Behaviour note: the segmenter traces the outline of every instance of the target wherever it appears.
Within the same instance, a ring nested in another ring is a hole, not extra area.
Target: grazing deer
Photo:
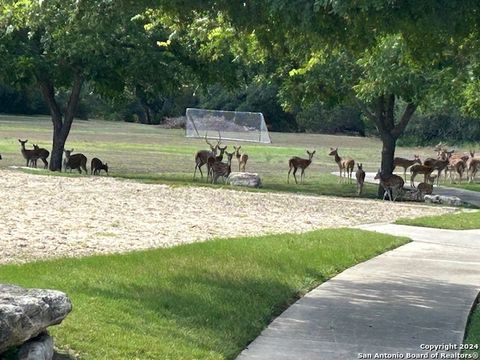
[[[103,170],[104,170],[108,176],[108,165],[107,163],[103,164],[101,160],[97,158],[93,158],[91,161],[91,174],[95,175],[99,175],[102,169]]]
[[[417,174],[424,174],[424,182],[427,182],[427,180],[431,175],[434,170],[433,167],[431,167],[424,165],[417,164],[410,167],[411,177],[411,179],[410,184],[412,188],[415,188],[414,180]]]
[[[37,144],[33,144],[33,147],[37,155],[37,158],[34,159],[34,165],[36,168],[37,164],[37,160],[38,158],[41,159],[44,164],[44,169],[47,169],[48,167],[48,163],[47,158],[49,157],[50,153],[47,149],[43,148],[40,148]]]
[[[212,166],[212,183],[216,184],[219,177],[224,177],[225,182],[227,178],[230,175],[231,171],[231,164],[234,153],[225,152],[227,155],[227,163],[225,163],[221,161],[215,161]]]
[[[241,146],[235,147],[237,146],[233,146],[235,151],[235,155],[237,159],[239,167],[239,172],[245,172],[246,162],[247,164],[248,159],[248,155],[244,153],[242,154],[240,154],[240,152]]]
[[[82,173],[81,169],[83,169],[87,175],[88,173],[86,166],[87,160],[86,156],[80,153],[76,154],[70,154],[75,150],[73,149],[69,150],[64,150],[65,155],[65,159],[64,164],[65,171],[68,169],[72,170],[77,168],[80,174]]]
[[[28,139],[23,141],[19,139],[18,140],[21,145],[21,152],[24,158],[25,160],[26,158],[26,166],[29,167],[30,165],[32,166],[37,163],[36,162],[37,156],[37,152],[34,150],[27,150],[25,146],[25,145],[28,141]]]
[[[360,196],[362,192],[365,179],[365,172],[363,169],[363,164],[361,163],[359,164],[357,164],[356,178],[357,182],[357,194]]]
[[[220,144],[220,137],[216,145],[211,144],[207,139],[207,134],[205,134],[205,140],[208,145],[209,145],[210,149],[211,150],[202,150],[198,151],[195,155],[195,165],[194,178],[195,180],[197,168],[200,172],[202,180],[203,178],[203,174],[201,168],[203,165],[207,165],[207,180],[210,173],[210,165],[208,164],[209,158],[215,158]]]
[[[309,159],[305,159],[298,157],[293,157],[289,159],[289,169],[287,179],[287,183],[289,183],[289,177],[293,167],[293,174],[295,181],[296,184],[298,184],[296,176],[297,169],[300,168],[301,170],[301,183],[303,183],[305,170],[312,162],[313,155],[316,153],[316,150],[310,151],[306,150],[307,154],[309,155]]]
[[[383,175],[383,172],[379,169],[377,173],[374,178],[375,179],[379,180],[380,184],[384,190],[383,201],[388,195],[389,201],[395,201],[399,194],[403,191],[404,183],[403,178],[399,176],[394,174],[387,176]],[[397,190],[397,194],[395,194],[395,190]]]
[[[340,176],[341,179],[342,177],[342,169],[343,171],[344,177],[347,178],[347,177],[351,180],[355,162],[353,159],[348,157],[343,159],[338,154],[338,148],[330,148],[330,151],[329,156],[334,156],[334,159],[337,164],[339,168]]]
[[[421,164],[421,161],[418,155],[414,155],[414,159],[412,160],[404,158],[399,157],[395,157],[394,160],[394,169],[397,167],[403,167],[404,169],[404,178],[406,181],[406,172],[409,167],[415,164]]]

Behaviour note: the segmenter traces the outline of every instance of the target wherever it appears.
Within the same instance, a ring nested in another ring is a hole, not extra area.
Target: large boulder
[[[67,295],[60,291],[39,289],[26,289],[19,286],[0,284],[0,353],[11,347],[19,345],[45,331],[48,326],[59,324],[65,318],[72,308],[72,304]]]
[[[49,360],[53,359],[54,351],[54,347],[53,338],[49,334],[45,332],[34,338],[26,342],[19,348],[17,356],[17,360]]]
[[[232,172],[227,179],[227,183],[234,186],[242,186],[258,188],[262,186],[261,180],[259,175],[255,173],[239,172]]]

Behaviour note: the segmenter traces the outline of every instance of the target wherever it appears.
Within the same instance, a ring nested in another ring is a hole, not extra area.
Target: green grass
[[[479,350],[480,342],[480,307],[478,301],[476,306],[473,310],[469,318],[469,319],[465,335],[464,344],[468,346],[469,345],[473,345],[474,348],[476,344],[476,349],[466,349],[463,353],[471,354],[476,353],[478,356],[480,353],[480,348]]]
[[[407,239],[356,230],[337,229],[316,231],[298,235],[290,234],[222,240],[216,240],[171,248],[117,255],[100,256],[76,259],[65,259],[0,267],[0,282],[17,284],[28,287],[52,288],[65,291],[73,301],[73,311],[61,325],[51,329],[58,347],[78,353],[81,359],[233,359],[270,321],[290,304],[315,286],[351,266],[407,242]]]
[[[450,187],[458,188],[467,190],[480,192],[480,184],[479,182],[475,182],[471,183],[463,182],[461,184],[457,183],[452,184],[448,182],[444,182],[443,186]],[[476,181],[478,181],[478,176],[477,179]]]
[[[459,212],[438,216],[430,216],[411,219],[400,219],[395,222],[398,224],[436,228],[457,230],[476,229],[480,229],[480,213],[479,209],[474,211],[465,211]]]

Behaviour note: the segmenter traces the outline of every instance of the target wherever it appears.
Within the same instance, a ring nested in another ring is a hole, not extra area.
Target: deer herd
[[[407,178],[407,169],[410,169],[410,185],[413,191],[421,195],[432,193],[434,182],[438,185],[443,173],[446,182],[447,178],[453,183],[457,178],[460,183],[465,175],[467,182],[473,182],[480,167],[480,157],[475,157],[475,151],[461,154],[447,148],[444,144],[440,143],[433,148],[437,156],[427,158],[422,162],[417,154],[411,159],[394,157],[393,168],[403,168],[403,177],[395,174],[386,175],[379,170],[375,176],[384,190],[384,199],[395,200],[404,189],[405,182]],[[222,140],[220,134],[216,144],[212,144],[205,134],[205,141],[211,149],[196,151],[195,158],[194,180],[198,169],[203,180],[202,166],[206,165],[207,181],[217,183],[220,178],[226,180],[232,171],[232,160],[234,156],[238,160],[238,172],[245,172],[249,156],[241,151],[242,146],[233,146],[234,152],[227,152],[227,146],[222,146]],[[33,143],[33,149],[26,149],[27,140],[18,140],[21,146],[21,153],[26,161],[26,167],[37,167],[37,161],[41,160],[46,170],[48,166],[49,151]],[[333,157],[339,169],[340,181],[352,181],[356,161],[350,157],[341,157],[337,148],[330,148],[328,155]],[[295,183],[299,184],[295,173],[300,169],[300,184],[304,182],[305,171],[310,165],[316,150],[306,150],[309,158],[291,157],[288,162],[289,168],[287,178],[289,184],[292,171]],[[63,171],[76,170],[87,173],[87,157],[80,153],[72,154],[74,149],[64,151],[65,157],[63,163]],[[358,195],[362,194],[363,187],[365,180],[365,172],[362,164],[358,162],[355,174]],[[102,169],[108,174],[108,165],[97,158],[92,158],[90,166],[91,175],[99,175]],[[423,181],[415,187],[415,179],[417,175],[423,175]]]

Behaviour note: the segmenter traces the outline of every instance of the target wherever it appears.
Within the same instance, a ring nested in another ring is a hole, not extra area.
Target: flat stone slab
[[[480,251],[471,249],[480,249],[480,231],[458,232],[382,224],[365,226],[360,228],[397,235],[410,236],[414,241],[397,249],[383,254],[349,269],[319,286],[297,302],[271,323],[267,329],[239,355],[238,359],[365,359],[378,353],[397,354],[425,354],[429,352],[422,348],[422,344],[461,344],[469,314],[480,288]],[[441,351],[450,355],[459,351]],[[422,241],[425,237],[431,241]]]
[[[19,286],[0,284],[0,353],[11,347],[19,345],[45,331],[48,326],[59,324],[67,315],[72,310],[72,305],[67,295],[60,291],[39,289],[26,289]]]

